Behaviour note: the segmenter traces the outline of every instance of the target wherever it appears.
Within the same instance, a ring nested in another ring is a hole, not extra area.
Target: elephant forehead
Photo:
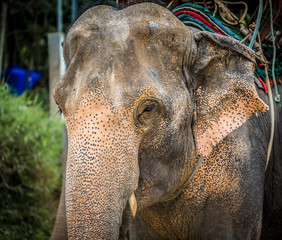
[[[95,56],[87,58],[77,56],[69,66],[62,80],[58,82],[53,92],[54,97],[66,116],[71,111],[73,111],[80,102],[84,95],[89,92],[93,93],[87,97],[93,101],[97,101],[97,97],[107,98],[113,104],[115,108],[120,109],[125,105],[131,103],[145,92],[144,98],[150,98],[167,99],[168,95],[180,94],[175,90],[181,90],[182,84],[181,65],[174,64],[172,60],[162,59],[168,58],[169,54],[165,55],[152,56],[144,54],[144,52],[132,46],[119,54],[114,54],[106,56],[101,55],[100,57]]]
[[[61,109],[66,117],[80,111],[80,115],[88,109],[103,108],[110,109],[123,114],[127,111],[132,113],[139,103],[140,102],[146,99],[161,99],[166,98],[166,91],[164,91],[162,86],[155,78],[150,71],[132,74],[128,74],[129,77],[125,77],[127,70],[124,74],[120,71],[109,70],[110,73],[100,76],[94,68],[94,73],[90,73],[87,71],[78,70],[69,76],[71,77],[66,76],[57,84],[53,91],[54,97],[59,104]]]
[[[72,58],[78,49],[86,44],[91,45],[95,44],[98,49],[98,43],[104,47],[105,47],[110,43],[113,47],[109,46],[110,51],[116,50],[114,49],[119,44],[123,49],[127,44],[126,40],[134,36],[146,40],[150,39],[153,35],[164,41],[168,40],[169,44],[175,44],[179,46],[183,45],[183,35],[186,40],[187,28],[170,12],[166,9],[155,4],[144,3],[135,5],[122,10],[118,10],[112,7],[106,6],[97,6],[89,9],[79,17],[69,30],[67,34],[64,49],[66,61],[68,62],[68,58]],[[83,52],[87,55],[87,50]],[[156,39],[154,36],[153,38],[154,42]],[[103,50],[107,52],[108,50]]]
[[[106,6],[99,6],[89,10],[80,17],[78,19],[71,27],[68,32],[66,38],[66,43],[77,40],[82,39],[86,39],[90,40],[101,39],[106,40],[107,38],[112,40],[121,42],[127,39],[129,32],[129,22],[128,18],[122,16],[116,11]],[[100,16],[100,7],[105,15],[110,15],[112,18],[105,19],[105,16]],[[94,37],[90,39],[91,35]]]
[[[84,12],[72,25],[69,30],[68,34],[79,30],[84,31],[86,36],[93,31],[98,31],[108,29],[111,31],[118,30],[123,30],[125,25],[136,26],[136,29],[140,27],[139,25],[145,22],[149,23],[151,30],[160,28],[162,24],[162,26],[184,25],[180,23],[170,11],[156,4],[146,3],[141,3],[143,4],[134,5],[121,10],[108,6],[101,5],[93,7]]]
[[[96,91],[103,87],[106,94],[116,105],[120,104],[137,96],[146,88],[151,87],[160,98],[165,98],[168,92],[176,93],[176,89],[183,87],[182,70],[183,55],[186,50],[191,37],[188,29],[171,13],[166,9],[155,4],[138,4],[120,11],[108,6],[97,6],[88,10],[82,15],[78,19],[72,26],[67,34],[64,46],[64,55],[68,68],[63,78],[56,86],[53,92],[54,97],[65,114],[73,111],[78,104],[84,94],[89,91]]]

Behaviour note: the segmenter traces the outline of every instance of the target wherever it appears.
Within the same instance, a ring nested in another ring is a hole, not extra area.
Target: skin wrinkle
[[[258,164],[251,149],[256,147],[250,140],[248,133],[251,126],[248,119],[258,118],[254,113],[267,111],[268,107],[257,95],[252,76],[253,67],[252,56],[250,52],[230,39],[206,33],[193,34],[167,10],[156,5],[147,3],[130,7],[120,11],[104,6],[94,7],[85,12],[70,29],[66,37],[64,50],[66,61],[70,63],[66,74],[53,91],[55,100],[61,107],[66,119],[69,141],[66,188],[67,219],[69,238],[117,239],[125,234],[129,223],[124,228],[124,222],[128,221],[126,203],[131,193],[135,191],[137,202],[137,215],[129,227],[130,239],[228,239],[232,237],[239,239],[255,239],[259,236],[262,210],[263,186],[263,160]],[[204,160],[191,181],[187,181],[192,173],[198,160],[203,156]],[[152,101],[156,107],[146,108]],[[187,72],[183,73],[184,60]]]
[[[182,198],[178,198],[176,205],[182,205],[175,208],[186,209],[189,211],[186,215],[191,214],[191,209],[198,209],[198,211],[193,213],[196,217],[199,213],[201,208],[205,205],[207,196],[203,195],[203,193],[209,194],[209,201],[217,200],[220,196],[223,189],[228,193],[231,189],[232,193],[239,185],[240,178],[234,172],[230,171],[227,167],[230,163],[231,159],[225,158],[228,160],[224,163],[217,157],[225,155],[222,151],[226,151],[226,147],[234,146],[232,151],[237,149],[235,145],[231,145],[227,143],[221,146],[221,151],[215,151],[219,153],[217,156],[213,155],[208,158],[203,164],[191,182],[187,185],[182,194]],[[163,213],[174,217],[170,218],[171,222],[160,222],[163,216],[158,216],[152,212],[147,212],[145,211],[142,213],[147,215],[143,219],[152,219],[149,223],[154,225],[155,229],[159,229],[160,234],[165,234],[167,228],[171,225],[179,227],[176,234],[170,235],[168,239],[185,239],[187,228],[182,226],[184,224],[175,224],[175,222],[181,223],[181,222],[185,221],[185,214],[180,214],[172,208],[168,213]],[[237,195],[235,195],[233,202],[232,208],[229,208],[229,214],[237,216],[236,215],[241,208],[241,203],[237,200],[242,199]],[[210,189],[202,190],[202,182],[206,182],[205,187],[213,187]],[[215,185],[211,183],[216,182],[225,185]],[[226,170],[222,168],[222,164],[226,165]],[[247,147],[241,148],[239,149],[246,151]],[[221,169],[221,174],[218,173],[218,169]],[[156,205],[155,211],[159,211]],[[238,194],[240,194],[240,190],[238,188]],[[245,145],[242,141],[241,146]],[[237,141],[235,138],[231,141]],[[209,185],[206,183],[212,181]],[[193,232],[194,229],[188,229]],[[159,207],[164,207],[164,204]],[[185,201],[181,200],[185,198]]]
[[[66,195],[66,202],[69,207],[67,211],[67,217],[74,213],[77,218],[75,222],[70,223],[75,226],[81,222],[87,221],[80,218],[81,213],[86,214],[89,218],[88,222],[91,223],[93,218],[104,215],[103,213],[108,211],[107,205],[97,205],[93,203],[91,209],[84,205],[86,200],[89,204],[93,201],[92,198],[99,202],[112,202],[116,197],[112,194],[122,193],[120,186],[121,181],[129,182],[138,178],[138,174],[131,176],[128,174],[117,174],[117,170],[124,164],[123,159],[127,159],[131,161],[132,167],[127,169],[131,173],[138,172],[136,162],[137,158],[136,153],[128,154],[129,150],[124,154],[121,150],[127,148],[123,147],[118,149],[107,145],[103,142],[120,139],[121,146],[129,140],[131,144],[135,143],[131,135],[130,139],[124,135],[122,128],[128,128],[124,120],[116,116],[116,114],[109,110],[102,104],[97,107],[95,103],[89,102],[89,97],[85,97],[85,100],[83,101],[73,119],[66,119],[70,141],[69,144],[69,164],[67,168],[67,185],[66,187],[73,190]],[[104,184],[100,185],[100,189],[109,189],[111,194],[101,192],[93,198],[93,194],[98,190],[92,183],[97,181]],[[127,198],[131,191],[129,190],[127,194],[123,197],[123,206],[116,205],[121,213],[124,209]],[[102,229],[109,226],[105,224],[103,228],[101,225],[92,228],[92,233],[97,231],[97,227],[101,230]],[[110,159],[108,155],[114,152],[120,157]],[[118,221],[114,221],[116,227],[112,227],[118,229],[120,225],[121,217]],[[115,214],[114,211],[112,217],[106,218],[105,223],[113,221],[111,219]],[[99,159],[108,159],[101,166]],[[96,143],[90,144],[90,140],[96,139]],[[96,125],[95,122],[105,124],[101,126],[100,124]],[[118,178],[123,175],[126,179]],[[95,129],[95,126],[99,126],[100,129]],[[75,233],[70,232],[70,237]],[[114,184],[111,179],[115,179]],[[87,179],[84,177],[87,173]],[[93,237],[91,234],[87,237]],[[96,115],[94,119],[92,115]],[[99,148],[99,156],[97,151]],[[76,192],[80,192],[79,196]],[[114,209],[112,205],[110,209]],[[80,209],[78,214],[77,209]],[[133,164],[135,161],[135,167]],[[74,210],[72,206],[75,206]]]

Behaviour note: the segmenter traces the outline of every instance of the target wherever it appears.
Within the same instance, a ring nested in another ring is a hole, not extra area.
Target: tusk
[[[134,218],[135,214],[136,216],[137,206],[137,202],[135,197],[135,193],[133,192],[129,198],[128,201],[131,211],[131,212]]]

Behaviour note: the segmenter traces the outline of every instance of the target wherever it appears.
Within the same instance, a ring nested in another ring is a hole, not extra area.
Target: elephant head
[[[123,237],[128,219],[134,215],[137,206],[137,213],[159,202],[171,201],[178,196],[196,168],[199,159],[208,157],[213,151],[216,145],[230,133],[241,126],[256,112],[265,112],[268,108],[256,93],[253,74],[255,66],[253,53],[238,42],[229,38],[202,32],[193,34],[171,13],[163,7],[150,3],[142,3],[120,10],[107,6],[98,6],[90,8],[81,15],[69,29],[64,44],[64,56],[68,69],[53,91],[54,99],[64,114],[68,133],[68,157],[66,179],[66,199],[67,225],[69,238],[117,239]],[[128,200],[131,201],[132,215],[129,210]]]

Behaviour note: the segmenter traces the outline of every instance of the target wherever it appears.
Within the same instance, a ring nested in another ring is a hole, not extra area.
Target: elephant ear
[[[189,55],[192,56],[193,64],[191,71],[193,75],[192,82],[187,84],[194,89],[195,111],[196,116],[193,129],[199,154],[206,157],[211,153],[213,149],[223,138],[246,122],[254,113],[268,111],[268,107],[260,98],[257,93],[254,83],[254,76],[255,64],[253,51],[233,39],[205,32],[195,33],[192,41],[195,45]]]

